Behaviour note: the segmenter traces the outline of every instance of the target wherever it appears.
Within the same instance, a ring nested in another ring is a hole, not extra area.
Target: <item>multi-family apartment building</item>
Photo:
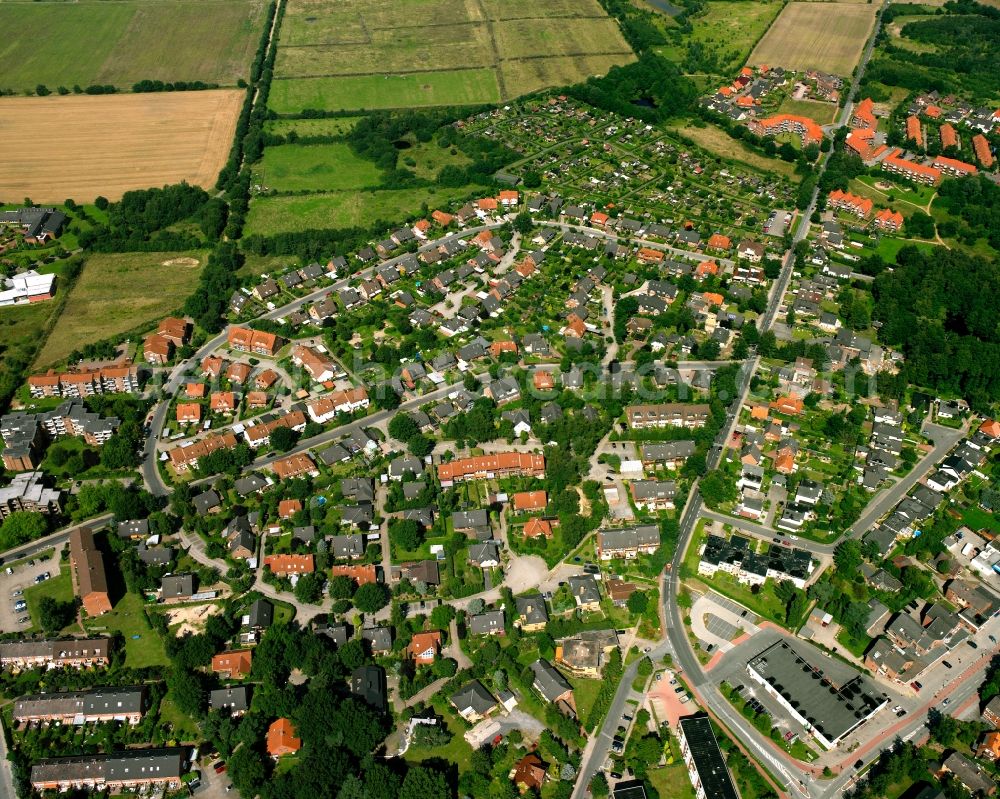
[[[147,708],[147,695],[145,686],[122,688],[109,687],[80,691],[46,693],[23,696],[16,700],[13,707],[13,719],[14,723],[48,722],[55,721],[65,724],[81,724],[114,721],[122,721],[134,725],[139,723]]]
[[[626,408],[626,418],[631,429],[636,430],[670,427],[697,428],[704,426],[710,414],[710,406],[705,404],[663,403],[630,406]]]
[[[55,397],[78,398],[106,393],[137,393],[140,389],[139,368],[128,363],[116,366],[112,366],[72,372],[58,373],[51,370],[43,375],[35,375],[28,378],[28,385],[31,396],[36,398]]]
[[[111,639],[107,637],[24,640],[10,640],[0,641],[0,668],[20,669],[39,667],[75,667],[106,666],[110,663],[110,647]]]

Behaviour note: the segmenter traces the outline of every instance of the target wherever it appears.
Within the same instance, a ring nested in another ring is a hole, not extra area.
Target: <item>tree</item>
[[[48,530],[48,523],[46,517],[39,513],[23,511],[17,511],[9,515],[0,526],[0,550],[5,550],[34,540],[44,535]]]
[[[55,633],[67,626],[73,621],[76,611],[76,605],[73,601],[61,602],[49,596],[45,596],[40,599],[38,606],[40,624],[46,633]]]
[[[384,607],[388,604],[390,598],[388,589],[381,583],[368,583],[359,587],[354,596],[354,603],[358,610],[364,613],[373,613]]]
[[[434,448],[434,440],[422,434],[418,433],[407,440],[407,446],[411,454],[419,458],[422,458],[429,454]]]
[[[366,658],[362,642],[358,639],[352,639],[338,648],[337,653],[342,664],[346,668],[352,671],[365,664]]]
[[[391,437],[399,441],[405,442],[421,431],[411,415],[407,413],[398,413],[392,418],[388,424],[388,432]]]
[[[943,746],[947,747],[954,743],[959,731],[959,724],[956,719],[933,708],[928,715],[928,727],[932,738]]]
[[[413,551],[419,548],[424,539],[419,523],[411,519],[397,519],[392,520],[389,527],[389,533],[390,539],[395,546],[404,550]]]
[[[590,790],[592,795],[600,799],[609,795],[609,787],[604,773],[599,771],[595,774],[590,783]]]
[[[350,599],[354,594],[357,586],[353,580],[345,575],[339,575],[334,577],[329,581],[328,590],[330,596],[334,599]]]
[[[431,669],[434,676],[438,678],[454,676],[457,671],[457,662],[451,658],[439,658],[434,661]]]
[[[480,615],[485,609],[485,601],[481,598],[477,597],[469,601],[468,609],[469,615],[473,616]]]
[[[376,407],[380,410],[394,410],[399,407],[401,401],[399,396],[387,383],[383,383],[376,387],[374,399]]]
[[[444,774],[437,770],[423,766],[411,766],[404,779],[399,794],[399,799],[449,799],[451,792]]]
[[[862,555],[861,543],[855,539],[850,539],[843,542],[836,547],[834,554],[834,562],[839,573],[849,579],[853,579],[860,569],[863,560]]]
[[[709,507],[714,508],[725,502],[730,502],[736,500],[736,491],[735,484],[719,470],[713,470],[705,475],[700,481],[699,489],[703,499]]]
[[[300,575],[294,589],[295,598],[300,602],[310,604],[318,602],[322,595],[322,591],[323,577],[318,573],[314,572]]]
[[[529,213],[525,211],[521,211],[515,218],[513,223],[513,227],[516,232],[522,235],[525,235],[530,232],[533,226],[533,222]]]
[[[287,452],[293,448],[298,437],[295,431],[288,427],[281,426],[274,429],[271,433],[269,439],[271,447],[279,452]]]
[[[648,605],[648,598],[645,592],[641,591],[634,591],[629,597],[626,603],[628,610],[634,614],[641,614],[646,612]]]
[[[166,681],[169,696],[177,707],[183,712],[194,717],[199,718],[204,715],[207,696],[204,674],[181,667],[175,667],[170,672]]]
[[[439,629],[447,629],[455,615],[455,611],[450,605],[442,604],[432,610],[430,617],[430,621],[432,626]]]
[[[643,657],[637,665],[637,673],[641,676],[649,676],[653,671],[653,665],[651,661],[648,657]]]

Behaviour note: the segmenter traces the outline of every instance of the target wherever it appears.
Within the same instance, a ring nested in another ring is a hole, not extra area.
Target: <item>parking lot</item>
[[[0,630],[7,631],[25,630],[31,626],[31,622],[19,623],[19,619],[28,617],[28,610],[15,611],[14,606],[17,600],[24,600],[23,594],[15,596],[14,591],[22,591],[35,585],[36,578],[48,571],[53,578],[60,574],[60,562],[55,556],[44,560],[35,558],[33,566],[26,561],[18,565],[0,567],[0,619]],[[8,568],[12,569],[12,574],[7,574]]]

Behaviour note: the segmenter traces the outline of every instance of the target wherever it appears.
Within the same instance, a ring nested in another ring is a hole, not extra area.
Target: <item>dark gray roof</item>
[[[378,665],[370,664],[357,669],[352,673],[351,684],[351,690],[354,695],[358,696],[375,708],[385,713],[387,706],[387,684],[385,670]]]
[[[479,680],[473,680],[464,686],[450,697],[450,702],[462,713],[469,710],[480,716],[484,715],[496,706],[497,702],[492,695]]]
[[[534,686],[546,701],[553,702],[568,691],[572,691],[571,685],[561,673],[551,664],[547,660],[540,659],[531,664],[531,668],[534,675]]]
[[[469,629],[472,635],[478,635],[489,634],[503,631],[505,626],[505,619],[503,611],[499,610],[491,610],[469,618]]]
[[[176,574],[163,577],[161,581],[161,594],[163,598],[181,598],[190,597],[194,592],[194,574]]]
[[[216,710],[228,709],[232,713],[244,712],[249,709],[249,696],[250,686],[244,685],[236,685],[211,691],[209,698],[209,708]]]
[[[268,600],[261,598],[254,601],[250,606],[248,614],[248,624],[252,628],[268,629],[273,622],[274,605]]]

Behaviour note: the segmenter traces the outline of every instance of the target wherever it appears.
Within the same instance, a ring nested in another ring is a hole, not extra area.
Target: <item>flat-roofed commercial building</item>
[[[842,739],[871,717],[890,701],[887,696],[851,667],[827,660],[807,651],[805,647],[780,639],[749,660],[747,667],[748,674],[826,749],[832,749]]]

